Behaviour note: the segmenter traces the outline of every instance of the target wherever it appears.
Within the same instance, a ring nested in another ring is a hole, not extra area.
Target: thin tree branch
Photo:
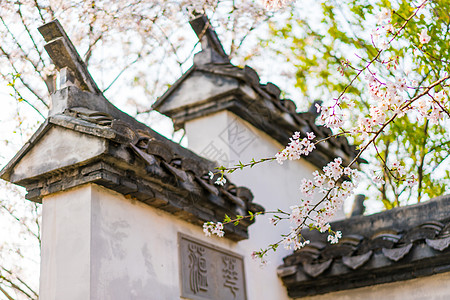
[[[34,0],[35,6],[37,9],[40,17],[43,23],[47,23],[46,22],[42,14],[42,12],[39,4],[37,0]]]
[[[19,15],[22,23],[35,49],[38,54],[39,58],[45,68],[45,62],[41,55],[41,53],[38,48],[36,43],[28,27],[22,14],[21,8],[21,4],[22,5],[20,1],[17,1],[19,7],[17,12],[18,12]]]
[[[116,81],[125,71],[139,60],[142,57],[139,53],[137,57],[137,58],[123,68],[118,74],[112,81],[102,92],[103,93],[105,93]]]
[[[0,279],[10,284],[11,288],[20,292],[26,296],[30,299],[34,299],[30,294],[25,291],[19,286],[13,282],[11,280],[0,274]]]
[[[40,238],[28,225],[27,225],[18,217],[3,204],[0,204],[0,207],[4,209],[4,210],[8,212],[8,214],[22,225],[23,225],[30,234],[38,239],[39,242]]]
[[[0,284],[0,290],[8,299],[9,300],[16,300],[10,296],[1,286]]]
[[[9,270],[3,267],[1,267],[2,269],[11,275],[12,275],[20,282],[30,291],[37,297],[38,297],[37,291],[36,293],[29,285],[25,283],[25,281],[20,278],[17,274],[14,274]],[[32,297],[30,296],[29,296],[30,298]]]
[[[27,83],[26,83],[22,77],[21,75],[19,78],[19,79],[22,83],[32,94],[36,96],[36,97],[41,103],[45,105],[46,108],[49,108],[49,106],[44,100],[41,96],[39,96],[35,90]],[[10,63],[11,66],[15,73],[16,74],[20,74],[20,72],[19,72],[14,64],[13,60],[11,58],[10,54],[7,53],[1,45],[0,46],[0,50],[6,57]],[[35,110],[39,112],[39,114],[45,118],[42,114],[37,108],[30,104]],[[5,80],[6,78],[6,77],[3,73],[2,76]]]

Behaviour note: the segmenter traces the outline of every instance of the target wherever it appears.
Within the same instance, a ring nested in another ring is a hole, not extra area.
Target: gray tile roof
[[[40,202],[43,196],[87,183],[96,183],[170,213],[189,222],[200,225],[206,221],[222,221],[226,213],[232,218],[238,214],[245,215],[250,211],[256,213],[265,209],[253,201],[253,196],[250,190],[244,187],[239,187],[228,181],[224,186],[214,185],[217,175],[211,180],[207,173],[215,169],[216,164],[167,139],[114,106],[102,95],[72,43],[57,20],[53,20],[39,29],[47,43],[45,47],[57,68],[64,73],[63,87],[52,94],[52,107],[45,122],[16,155],[0,172],[0,177],[27,188],[27,198],[33,201]],[[226,237],[235,240],[241,240],[248,237],[247,228],[255,221],[246,219],[237,226],[230,224],[225,227]],[[70,144],[84,143],[84,149],[96,144],[96,151],[83,156],[67,155],[59,152],[68,150],[76,151],[78,145],[64,145],[65,134],[70,136]],[[64,162],[56,161],[53,157],[48,157],[48,163],[34,158],[33,154],[40,151],[57,153]],[[26,170],[33,169],[33,175],[21,168],[16,174],[16,168],[25,158]],[[49,132],[58,132],[47,139]],[[88,140],[82,136],[89,136]]]
[[[334,230],[342,230],[343,237],[338,244],[332,245],[325,242],[326,235],[321,235],[314,232],[305,232],[305,236],[311,240],[311,244],[284,258],[284,264],[278,268],[278,272],[291,297],[299,297],[319,294],[390,282],[415,278],[450,271],[450,196],[443,196],[420,204],[398,208],[369,216],[354,217],[330,224]]]

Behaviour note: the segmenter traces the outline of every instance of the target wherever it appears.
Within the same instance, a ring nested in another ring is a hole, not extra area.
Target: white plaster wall
[[[183,222],[161,211],[152,208],[140,202],[128,199],[119,194],[100,187],[93,185],[92,212],[92,247],[91,252],[92,260],[91,284],[92,288],[91,299],[178,299],[180,294],[178,268],[177,232],[186,226]]]
[[[331,293],[311,297],[297,298],[303,300],[352,300],[356,299],[373,300],[382,300],[386,299],[393,300],[446,300],[450,299],[450,272],[409,280],[366,287],[350,290]]]
[[[43,199],[43,239],[41,277],[41,300],[66,299],[92,299],[99,300],[148,299],[167,300],[180,299],[179,257],[178,250],[178,232],[244,256],[248,299],[287,299],[285,289],[278,285],[274,263],[265,268],[261,269],[258,262],[252,261],[248,254],[256,247],[256,243],[246,242],[235,243],[227,239],[214,237],[210,238],[205,237],[201,227],[183,221],[172,215],[102,187],[93,184],[89,184],[67,191],[48,196]]]
[[[140,202],[127,199],[121,195],[103,188],[93,185],[92,222],[92,242],[91,257],[92,261],[91,284],[93,288],[91,292],[92,299],[180,299],[178,239],[178,233],[183,233],[187,235],[244,256],[248,299],[287,299],[285,290],[281,285],[277,285],[278,280],[275,269],[276,265],[272,265],[262,270],[259,263],[251,260],[249,254],[256,245],[249,243],[238,243],[222,238],[215,237],[211,238],[205,237],[201,227],[193,225],[183,221],[172,215],[151,207]]]
[[[47,196],[43,199],[42,222],[42,234],[40,284],[40,300],[55,299],[65,299],[69,300],[90,299],[91,239],[91,187],[82,187],[63,193],[59,193]]]
[[[220,164],[226,166],[234,165],[240,161],[244,163],[262,158],[273,157],[283,146],[261,131],[229,112],[225,111],[194,120],[186,123],[186,133],[188,140],[188,148],[201,155],[212,160],[216,160]],[[234,184],[250,188],[255,197],[253,201],[264,206],[267,211],[272,211],[278,208],[289,211],[289,207],[299,203],[300,195],[299,187],[302,178],[312,178],[312,172],[317,168],[304,160],[285,162],[282,166],[275,162],[268,162],[226,175]],[[276,253],[271,252],[268,258],[270,264],[263,269],[246,261],[247,278],[249,299],[288,299],[285,288],[277,276],[276,269],[282,262],[282,258],[293,252],[280,246]],[[239,242],[239,247],[243,250],[242,254],[248,258],[251,252],[267,246],[280,240],[280,235],[289,231],[290,224],[283,222],[275,227],[268,222],[268,216],[260,216],[249,229],[250,240]],[[220,155],[211,150],[211,145],[220,150]],[[343,219],[344,215],[341,210],[335,219]]]

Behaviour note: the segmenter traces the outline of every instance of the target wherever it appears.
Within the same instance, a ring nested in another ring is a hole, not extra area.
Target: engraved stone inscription
[[[208,291],[206,260],[204,256],[205,252],[205,248],[195,244],[190,243],[188,244],[189,256],[188,254],[189,260],[189,265],[190,273],[189,278],[190,284],[190,288],[193,293],[196,294],[200,291]]]
[[[244,266],[242,257],[233,253],[182,234],[179,234],[181,296],[186,299],[199,300],[210,300],[214,299],[229,300],[247,300],[246,296]]]
[[[233,296],[235,300],[235,298],[239,289],[238,285],[239,275],[238,277],[238,272],[236,270],[236,259],[232,257],[224,256],[222,258],[224,265],[223,270],[222,268],[223,274],[223,276],[225,280],[224,286],[230,289]]]

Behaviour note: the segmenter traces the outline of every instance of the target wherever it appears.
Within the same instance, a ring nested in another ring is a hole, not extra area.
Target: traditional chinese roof
[[[299,131],[304,135],[308,132],[314,132],[318,139],[327,137],[332,134],[330,129],[322,126],[317,126],[315,122],[317,115],[314,109],[308,112],[297,113],[294,101],[280,98],[281,91],[274,83],[261,84],[258,74],[248,66],[242,68],[232,65],[209,22],[205,16],[200,16],[190,22],[202,44],[202,51],[195,55],[193,66],[174,83],[168,91],[155,102],[153,108],[172,118],[175,128],[182,128],[187,121],[223,110],[231,111],[284,145],[288,143],[290,138],[295,131]],[[346,164],[358,153],[355,147],[349,144],[345,137],[337,137],[317,145],[317,150],[305,158],[319,168],[336,157],[341,157]]]
[[[253,196],[249,189],[228,182],[223,186],[214,185],[215,178],[211,179],[207,173],[218,165],[201,157],[164,137],[113,106],[98,90],[93,88],[92,79],[85,68],[72,69],[77,65],[84,65],[81,59],[70,60],[78,55],[65,34],[53,33],[62,29],[57,21],[53,21],[47,34],[52,37],[59,35],[64,40],[52,45],[52,58],[58,68],[66,72],[64,87],[52,94],[52,108],[50,115],[37,131],[0,173],[0,178],[25,187],[29,193],[25,196],[30,200],[40,202],[43,196],[87,183],[95,183],[173,214],[182,219],[195,224],[201,224],[206,221],[221,221],[226,213],[231,216],[264,210],[261,206],[252,202]],[[245,220],[239,226],[225,226],[226,237],[235,240],[248,238],[247,228],[253,221]]]
[[[305,232],[305,236],[312,241],[309,245],[284,258],[284,264],[278,268],[278,273],[286,287],[290,297],[300,297],[385,283],[410,279],[450,271],[450,196],[443,196],[424,203],[398,208],[368,216],[359,216],[332,223],[331,228],[342,231],[343,236],[338,244],[332,245],[326,242],[326,235],[321,235],[315,232]]]

